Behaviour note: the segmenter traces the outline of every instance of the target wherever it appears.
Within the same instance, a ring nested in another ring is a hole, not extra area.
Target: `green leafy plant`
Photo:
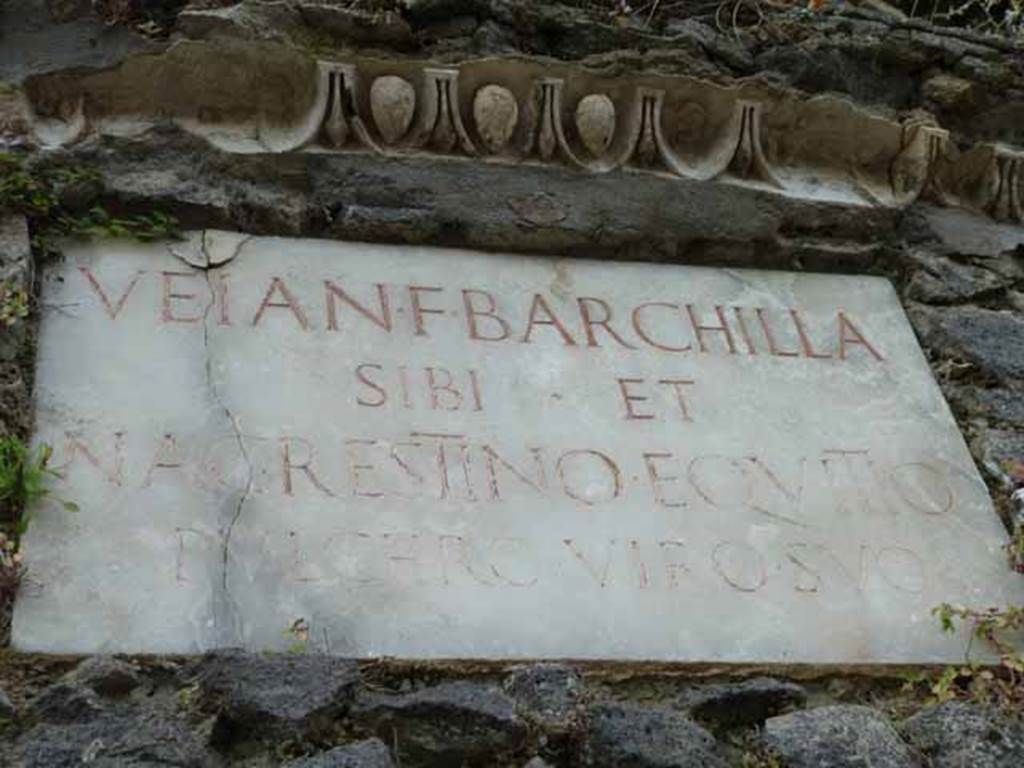
[[[9,210],[22,214],[29,220],[32,233],[32,244],[37,254],[46,255],[55,252],[54,241],[61,238],[118,237],[132,237],[144,241],[181,238],[178,223],[174,217],[157,211],[128,216],[114,216],[97,202],[103,190],[102,176],[96,170],[41,161],[31,163],[27,156],[13,153],[0,153],[0,210]]]
[[[60,475],[48,466],[53,451],[45,443],[33,451],[15,436],[2,436],[0,440],[0,509],[6,512],[8,517],[14,519],[16,537],[0,531],[0,616],[6,615],[7,608],[13,601],[24,575],[24,568],[19,550],[19,538],[25,532],[30,518],[29,505],[50,494],[49,482]],[[77,511],[77,505],[67,501],[61,501],[62,505],[69,511]]]
[[[971,646],[967,649],[967,662],[962,665],[946,666],[937,676],[919,675],[909,680],[910,686],[927,685],[931,700],[938,702],[960,699],[995,705],[1016,716],[1024,713],[1024,651],[1018,647],[1019,638],[1024,630],[1024,607],[990,608],[980,610],[944,603],[932,609],[943,631],[950,633],[955,632],[960,624],[969,627],[971,641],[980,640],[998,655],[998,664],[984,664],[970,660]]]
[[[14,210],[28,217],[46,217],[62,209],[61,195],[71,187],[91,186],[98,189],[102,186],[102,177],[96,170],[59,164],[30,164],[26,155],[0,151],[0,209]]]
[[[50,480],[61,477],[59,473],[48,466],[52,455],[52,449],[49,445],[43,444],[33,451],[18,438],[13,436],[0,437],[0,504],[16,515],[20,512],[20,518],[17,525],[19,534],[24,532],[28,525],[30,514],[27,510],[32,503],[50,494]],[[68,511],[77,511],[78,507],[73,502],[62,500],[61,504]]]
[[[90,209],[86,214],[75,217],[61,216],[55,221],[55,228],[61,234],[76,237],[132,237],[144,241],[163,239],[173,239],[180,236],[176,218],[159,212],[155,212],[124,218],[113,217],[102,208],[97,206]]]

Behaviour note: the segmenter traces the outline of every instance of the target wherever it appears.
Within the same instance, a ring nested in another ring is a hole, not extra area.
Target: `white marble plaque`
[[[67,247],[65,260],[45,271],[37,379],[37,440],[51,444],[62,475],[54,494],[82,508],[68,513],[54,500],[38,505],[25,544],[30,577],[16,607],[13,642],[22,650],[61,652],[191,652],[228,644],[266,651],[295,644],[294,626],[311,647],[352,656],[621,659],[758,662],[935,662],[961,659],[965,639],[941,634],[930,609],[944,600],[986,607],[1023,599],[1021,585],[1005,564],[1002,527],[890,284],[883,278],[563,260],[431,248],[264,238],[209,232],[171,245],[111,241]]]

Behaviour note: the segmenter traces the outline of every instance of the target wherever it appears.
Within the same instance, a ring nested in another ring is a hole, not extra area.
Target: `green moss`
[[[156,210],[125,217],[114,216],[99,203],[104,190],[102,174],[94,169],[55,162],[32,162],[28,156],[11,153],[0,153],[0,211],[11,211],[25,216],[29,221],[33,248],[38,255],[45,255],[54,251],[54,243],[58,238],[131,237],[144,241],[180,237],[177,220],[172,216]]]

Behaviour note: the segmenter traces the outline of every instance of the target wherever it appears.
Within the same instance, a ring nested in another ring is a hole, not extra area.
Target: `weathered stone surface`
[[[879,233],[893,231],[899,217],[896,211],[845,204],[809,204],[756,189],[623,174],[593,176],[581,183],[578,175],[559,169],[437,162],[417,157],[384,163],[360,154],[231,155],[170,130],[135,142],[113,138],[76,145],[70,155],[72,162],[103,166],[109,188],[119,201],[137,208],[155,206],[179,216],[185,225],[280,235],[319,235],[341,239],[446,245],[597,258],[635,258],[787,269],[797,262],[809,270],[863,270],[875,262]],[[522,201],[541,197],[558,215],[524,216]]]
[[[590,707],[586,740],[587,764],[597,768],[724,768],[725,763],[716,751],[714,738],[704,729],[679,713],[664,709],[642,707],[634,704],[606,703]]]
[[[141,683],[138,671],[134,665],[111,657],[95,656],[84,661],[65,677],[65,682],[82,685],[104,697],[122,697],[132,692]]]
[[[416,103],[416,93],[408,81],[396,76],[383,76],[374,80],[369,93],[371,109],[376,126],[387,143],[391,144],[396,142],[407,132],[412,121]]]
[[[458,681],[434,686],[407,694],[395,695],[368,693],[361,697],[352,716],[393,743],[402,765],[438,764],[443,765],[482,761],[498,764],[499,758],[515,753],[523,746],[527,730],[525,724],[516,714],[514,701],[494,686],[466,681]]]
[[[917,249],[910,258],[920,266],[911,277],[907,287],[907,296],[911,299],[928,303],[953,303],[986,298],[1012,285],[1015,279],[985,268],[959,262]]]
[[[59,17],[51,21],[47,0],[20,0],[16,3],[0,3],[0,28],[3,34],[3,44],[0,48],[0,82],[19,82],[31,76],[68,68],[112,66],[134,52],[156,50],[160,47],[125,26],[108,24],[91,12],[64,19]]]
[[[949,209],[925,208],[919,214],[925,225],[938,240],[948,253],[975,255],[994,258],[1024,245],[1024,228],[1009,223],[998,223],[969,212]]]
[[[23,289],[31,285],[32,264],[27,221],[20,215],[4,212],[0,216],[0,281],[12,283],[14,287]]]
[[[1014,384],[1024,380],[1024,320],[1017,313],[993,310],[971,306],[960,306],[949,308],[917,311],[912,315],[924,345],[941,351],[944,356],[954,356],[975,366],[979,372],[1000,382]]]
[[[284,768],[394,768],[395,764],[391,757],[387,747],[381,740],[374,738],[334,748],[322,753],[288,762]]]
[[[104,708],[98,695],[89,688],[61,682],[50,686],[29,702],[26,708],[26,713],[30,719],[57,724],[66,724],[89,721],[103,713]]]
[[[1018,430],[996,429],[984,429],[978,434],[972,444],[981,464],[988,474],[1008,489],[1014,488],[1018,481],[1011,476],[1019,474],[1024,466],[1024,434]]]
[[[24,546],[37,587],[18,601],[14,641],[27,649],[193,650],[228,644],[263,650],[291,645],[285,629],[301,626],[312,649],[355,656],[379,656],[851,661],[953,660],[962,654],[963,640],[936,632],[928,611],[940,601],[1001,604],[1016,600],[1022,585],[1004,568],[1001,525],[888,283],[883,279],[556,260],[423,248],[265,239],[231,240],[230,259],[176,256],[186,243],[139,245],[115,241],[75,247],[47,275],[38,385],[39,439],[52,443],[63,478],[54,490],[83,509],[72,517],[53,501],[40,507]],[[527,621],[541,593],[550,610],[544,634]],[[102,593],[90,586],[98,562],[106,567]]]
[[[606,94],[590,94],[581,99],[575,111],[575,124],[581,140],[593,157],[600,157],[608,147],[613,136],[616,124],[615,105]]]
[[[540,664],[514,670],[504,681],[505,690],[515,699],[519,713],[549,731],[566,731],[575,727],[581,717],[584,685],[582,680],[574,668],[559,664]]]
[[[876,253],[894,252],[893,217],[853,206],[814,206],[755,190],[694,184],[670,185],[660,178],[618,173],[603,179],[581,178],[556,169],[441,167],[417,160],[334,157],[229,156],[188,141],[162,127],[134,140],[108,139],[74,145],[75,160],[94,159],[111,175],[119,204],[168,208],[195,224],[245,228],[265,233],[361,237],[617,257],[864,271]],[[191,7],[233,6],[254,12],[210,22],[203,34],[233,36],[252,48],[249,71],[261,68],[263,41],[292,39],[312,58],[344,39],[346,57],[352,45],[417,46],[416,59],[459,63],[471,52],[533,53],[569,59],[594,52],[601,56],[584,65],[631,76],[657,71],[712,78],[756,74],[752,56],[773,49],[783,79],[826,84],[855,93],[862,101],[911,108],[924,104],[953,130],[954,143],[985,137],[1021,142],[1023,127],[1019,52],[961,30],[924,36],[919,23],[849,18],[863,12],[847,3],[839,12],[779,16],[764,3],[758,7],[769,17],[747,28],[753,4],[740,4],[737,28],[716,32],[712,15],[671,24],[641,24],[646,8],[613,23],[590,24],[578,9],[516,0],[429,0],[415,4],[430,11],[411,15],[412,35],[390,17],[364,27],[352,3],[193,1]],[[95,7],[175,5],[174,0],[50,0],[45,4],[9,2],[1,6],[0,60],[30,52],[25,72],[68,70],[52,80],[79,77],[90,66],[115,66],[119,55],[104,35],[90,52],[59,34],[18,41],[21,23],[44,27],[48,14],[60,24],[91,18]],[[995,388],[971,388],[981,407],[964,412],[1000,424],[1000,432],[986,433],[983,422],[964,426],[992,446],[977,456],[1021,455],[1013,439],[1021,401],[1008,377]],[[1020,226],[972,227],[948,209],[935,214],[949,237],[943,238],[956,263],[987,250],[998,256],[1024,239]],[[960,282],[938,287],[932,272],[918,297],[928,302],[1001,301],[996,292]],[[212,611],[218,629],[207,644],[238,638],[230,606],[234,580],[211,568],[210,580],[221,593]],[[318,616],[303,605],[273,618],[281,629],[303,614],[320,629]],[[170,523],[181,530],[176,550],[191,556],[198,535],[185,529],[186,519]],[[209,528],[230,540],[234,497]],[[196,577],[196,562],[185,557],[173,577],[180,590]],[[345,645],[347,626],[335,633],[313,632],[314,645]],[[88,444],[102,467],[114,467],[110,442]],[[17,702],[25,701],[22,677],[0,675]],[[303,469],[294,469],[295,493],[315,492]],[[163,92],[160,84],[142,77],[131,86],[140,93]],[[864,560],[854,556],[843,564],[857,582]],[[93,561],[109,564],[114,547],[89,551]],[[804,588],[816,584],[798,565],[787,561]],[[123,601],[116,608],[127,618],[146,606]],[[89,587],[105,592],[110,574],[104,570]],[[126,283],[105,284],[114,303]],[[195,626],[210,620],[205,605],[196,611]],[[0,419],[17,412],[4,395]],[[393,50],[374,52],[383,61],[399,60]],[[284,515],[290,513],[291,499],[274,500]],[[1010,292],[1011,302],[1024,309],[1024,294]],[[269,746],[259,762],[279,763]],[[227,554],[227,545],[211,547],[210,557]],[[90,460],[79,451],[77,464],[89,471]],[[174,31],[177,43],[190,32],[184,26]],[[398,571],[410,561],[384,561]],[[595,549],[598,574],[604,552]],[[166,611],[180,616],[181,601]],[[0,743],[0,764],[10,764]],[[553,727],[561,710],[551,706]],[[105,699],[104,709],[123,704]],[[276,91],[268,80],[260,92]],[[21,98],[13,89],[0,97]],[[103,30],[113,37],[128,30]],[[68,760],[80,766],[82,754]]]
[[[924,754],[932,768],[1013,768],[1024,764],[1024,725],[977,705],[953,701],[927,707],[903,723],[902,729],[910,743]]]
[[[923,93],[924,97],[946,108],[959,109],[970,107],[974,101],[973,94],[976,86],[971,81],[948,74],[939,74],[923,83]]]
[[[9,720],[14,719],[17,715],[17,710],[4,690],[0,688],[0,720]]]
[[[892,725],[879,713],[868,707],[852,705],[836,705],[792,713],[768,719],[765,725],[764,738],[770,749],[780,756],[788,768],[861,768],[867,764],[875,768],[917,768],[910,749],[901,740]]]
[[[754,59],[743,38],[739,36],[735,38],[718,34],[712,27],[694,18],[671,19],[666,26],[666,33],[697,42],[713,59],[724,63],[739,75],[754,69]]]
[[[992,388],[966,387],[960,393],[961,399],[971,407],[972,411],[978,411],[982,414],[996,423],[1005,423],[1019,428],[1024,427],[1024,399],[1019,392],[1005,388]]]
[[[315,653],[258,655],[224,651],[209,654],[197,667],[198,681],[203,707],[217,712],[218,721],[214,736],[217,741],[233,739],[243,733],[262,738],[276,738],[288,734],[301,734],[316,730],[347,710],[353,698],[359,677],[356,663]]]
[[[691,717],[699,721],[726,727],[757,724],[788,709],[802,705],[806,699],[806,694],[802,687],[794,683],[770,678],[756,678],[736,683],[712,684],[689,690],[680,698],[679,706],[687,711]]]
[[[14,747],[15,768],[73,768],[84,764],[96,768],[212,768],[216,765],[212,757],[184,723],[143,713],[130,715],[105,715],[83,723],[38,725],[19,738]]]
[[[412,46],[412,33],[408,24],[397,13],[391,12],[366,13],[357,8],[338,7],[320,2],[298,3],[297,8],[300,17],[308,28],[332,35],[341,40],[365,44],[388,44],[402,49]]]
[[[473,100],[473,110],[475,123],[482,140],[491,151],[499,151],[506,146],[517,125],[519,111],[517,102],[511,91],[501,86],[490,84],[484,86],[477,91]]]
[[[29,234],[26,220],[18,215],[0,212],[0,312],[4,316],[0,321],[0,435],[14,433],[24,438],[30,427],[31,393],[29,377],[23,367],[33,334],[32,324],[27,314],[33,280],[33,262],[31,258]],[[5,503],[0,500],[0,519],[8,516]]]
[[[544,162],[588,172],[609,172],[621,166],[717,182],[726,168],[734,168],[728,183],[770,181],[761,191],[866,206],[907,206],[923,193],[930,179],[955,193],[932,195],[933,200],[1016,221],[1022,216],[1011,196],[995,207],[986,193],[996,166],[972,160],[997,151],[993,145],[977,146],[968,153],[943,151],[948,132],[820,94],[814,100],[795,98],[764,78],[746,84],[741,101],[729,87],[711,80],[677,78],[653,68],[638,78],[622,66],[618,80],[550,62],[522,62],[518,59],[448,62],[443,70],[423,60],[393,58],[382,74],[380,59],[355,52],[312,61],[307,37],[323,35],[322,25],[296,19],[253,32],[251,40],[182,40],[156,56],[132,57],[104,73],[80,72],[34,80],[25,91],[33,133],[43,145],[72,146],[90,136],[139,136],[173,125],[229,152],[247,154],[342,151],[392,156],[396,147],[441,159],[457,153],[469,160],[486,155],[488,164]],[[547,82],[541,116],[530,114],[529,132],[497,156],[473,145],[483,135],[495,136],[490,126],[474,126],[473,94],[447,87],[457,74],[461,82],[499,84],[522,101],[528,84]],[[677,106],[660,112],[658,130],[643,129],[644,118],[627,95],[651,88],[665,91],[665,101]],[[480,24],[476,14],[442,20],[439,37],[468,36]],[[554,83],[565,83],[577,112],[554,106]],[[681,99],[706,115],[700,121],[674,120]],[[294,3],[246,3],[239,8],[288,13]],[[932,157],[937,151],[944,159],[941,180],[932,171]],[[751,110],[751,129],[738,141],[744,110]],[[672,143],[679,137],[696,167],[676,153]],[[407,134],[414,114],[419,116],[416,133]],[[601,160],[582,163],[576,152]],[[616,152],[605,156],[614,133]],[[928,135],[929,150],[916,138]],[[692,42],[685,36],[666,44]],[[167,84],[149,91],[148,82]]]

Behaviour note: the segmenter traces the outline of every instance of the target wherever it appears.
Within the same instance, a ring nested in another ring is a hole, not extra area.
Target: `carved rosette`
[[[488,84],[478,89],[474,94],[472,115],[477,131],[485,147],[493,154],[502,153],[509,144],[519,123],[519,105],[512,91],[500,85]]]

